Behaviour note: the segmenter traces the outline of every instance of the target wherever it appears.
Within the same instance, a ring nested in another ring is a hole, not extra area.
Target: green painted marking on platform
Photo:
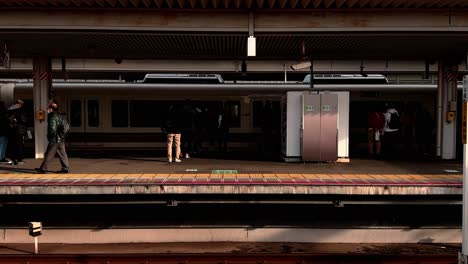
[[[212,170],[212,172],[210,173],[215,174],[238,174],[238,171],[236,170]]]

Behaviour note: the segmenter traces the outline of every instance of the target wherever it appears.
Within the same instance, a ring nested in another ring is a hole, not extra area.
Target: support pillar
[[[458,70],[458,66],[447,64],[443,61],[439,61],[438,83],[437,96],[437,113],[436,117],[437,121],[437,157],[447,160],[454,159],[456,158],[456,135],[457,87],[457,80],[456,78]]]
[[[49,101],[49,93],[52,85],[51,64],[51,59],[46,56],[34,56],[33,59],[33,78],[34,80],[33,85],[34,117],[34,127],[35,149],[35,158],[37,159],[44,158],[44,154],[48,143],[47,138],[47,109]],[[37,114],[40,110],[45,111],[46,116],[44,121],[39,120]]]

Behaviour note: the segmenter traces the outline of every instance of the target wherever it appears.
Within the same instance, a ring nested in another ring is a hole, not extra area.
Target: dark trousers
[[[10,135],[9,140],[7,155],[8,156],[14,161],[20,161],[23,159],[24,147],[24,143],[23,136],[18,134],[13,134],[15,135]]]
[[[54,158],[56,153],[58,154],[62,168],[63,169],[68,169],[69,167],[69,163],[67,154],[65,148],[65,143],[50,143],[49,141],[45,155],[45,158],[40,167],[41,169],[46,170],[47,170],[48,163]]]

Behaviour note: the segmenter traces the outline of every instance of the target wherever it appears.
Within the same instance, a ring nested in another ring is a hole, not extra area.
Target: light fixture
[[[256,38],[253,36],[249,36],[247,44],[247,56],[251,57],[256,56]]]
[[[311,66],[311,62],[309,60],[308,62],[304,62],[293,65],[291,65],[291,69],[295,71],[303,69]]]
[[[248,23],[249,29],[249,36],[247,40],[247,55],[248,57],[252,57],[256,56],[256,39],[254,36],[254,15],[252,11],[250,11],[249,14],[249,19]]]

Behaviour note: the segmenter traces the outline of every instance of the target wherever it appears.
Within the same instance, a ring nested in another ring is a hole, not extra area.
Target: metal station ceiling
[[[198,59],[239,59],[246,58],[246,51],[247,35],[243,33],[195,33],[101,32],[18,32],[0,31],[0,36],[7,41],[12,57],[29,57],[35,54],[46,54],[57,57],[82,58],[98,58],[171,59],[177,58]],[[257,59],[300,59],[305,56],[324,59],[344,59],[353,58],[364,59],[368,58],[379,59],[406,58],[404,59],[437,58],[448,55],[465,58],[468,47],[468,33],[342,33],[338,34],[328,33],[293,34],[279,33],[270,34],[266,33],[257,34]]]
[[[164,8],[187,9],[211,9],[215,8],[226,9],[249,9],[253,8],[276,9],[327,9],[366,8],[468,8],[468,0],[1,0],[0,7],[9,7],[14,8],[18,7],[33,8]]]

